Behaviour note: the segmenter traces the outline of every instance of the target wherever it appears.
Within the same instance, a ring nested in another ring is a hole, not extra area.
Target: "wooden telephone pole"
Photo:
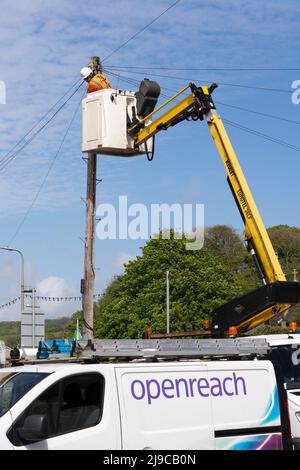
[[[97,154],[92,153],[88,153],[87,166],[87,185],[86,208],[85,248],[84,267],[83,303],[84,331],[84,338],[91,341],[93,338],[94,296],[94,282],[95,278],[94,263],[94,245],[95,223],[96,188],[97,156]]]

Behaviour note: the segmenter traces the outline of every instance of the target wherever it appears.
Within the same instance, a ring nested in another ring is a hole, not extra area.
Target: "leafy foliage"
[[[180,240],[171,235],[171,239],[151,239],[142,250],[142,255],[127,264],[123,275],[118,277],[110,287],[109,294],[113,289],[113,297],[103,305],[95,323],[95,336],[110,338],[128,338],[141,337],[146,327],[152,327],[154,331],[166,332],[166,271],[170,271],[170,324],[173,331],[181,330],[183,325],[187,328],[191,328],[193,322],[199,328],[203,319],[208,318],[215,307],[240,293],[235,277],[222,262],[216,259],[207,249],[188,251],[185,246],[187,239]]]
[[[241,238],[235,229],[226,225],[217,225],[212,227],[208,227],[205,231],[205,247],[212,253],[221,260],[233,271],[237,271],[244,262],[245,257],[247,253]]]
[[[1,322],[0,323],[0,340],[4,341],[7,346],[11,347],[16,347],[20,342],[21,327],[21,323],[17,321],[3,321]]]
[[[294,279],[294,270],[296,270],[300,279],[300,228],[296,227],[290,227],[286,225],[278,225],[268,229],[268,232],[274,247],[277,254],[283,270],[288,279]]]
[[[21,321],[2,321],[0,324],[0,340],[4,341],[6,345],[13,348],[20,345],[21,325]],[[63,317],[58,319],[45,319],[45,333],[46,339],[55,339],[64,337],[64,330],[70,319],[67,317]]]
[[[203,319],[209,317],[215,307],[238,295],[245,293],[262,285],[258,277],[251,257],[245,247],[242,239],[234,228],[222,224],[206,229],[204,249],[197,251],[186,251],[185,246],[186,239],[180,240],[173,237],[169,240],[163,239],[151,239],[142,250],[142,255],[127,264],[123,275],[115,277],[108,286],[100,299],[95,305],[95,337],[104,338],[126,338],[141,337],[146,327],[152,327],[154,332],[166,332],[166,270],[170,271],[170,305],[171,331],[191,328],[192,324],[199,328]],[[267,229],[284,270],[287,266],[290,273],[297,268],[300,278],[300,229],[295,227],[279,226]],[[76,321],[79,317],[82,326],[82,311],[74,313],[66,331],[66,336],[73,336],[76,326]],[[288,319],[300,322],[300,307],[296,307]]]
[[[289,328],[288,327],[276,326],[264,325],[250,332],[251,336],[262,335],[281,334],[287,333],[289,332]]]
[[[238,279],[238,283],[243,293],[253,290],[259,287],[261,283],[252,260],[251,256],[248,252],[242,239],[236,230],[232,227],[225,225],[218,225],[207,228],[205,232],[205,246],[210,252],[224,263],[225,263],[229,270],[236,274]]]

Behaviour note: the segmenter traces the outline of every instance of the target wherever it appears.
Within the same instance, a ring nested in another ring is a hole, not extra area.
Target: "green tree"
[[[7,346],[11,347],[15,347],[20,346],[21,334],[21,321],[9,321],[5,322],[1,321],[0,324],[0,340],[3,340]],[[57,319],[45,319],[45,338],[50,340],[64,337],[64,331],[66,327],[70,320],[70,317],[62,317]]]
[[[183,324],[187,327],[191,327],[193,322],[200,328],[203,318],[209,318],[214,308],[241,293],[236,278],[221,261],[215,258],[207,249],[188,251],[185,246],[186,240],[175,239],[172,232],[170,239],[151,239],[142,250],[142,255],[127,264],[125,268],[125,273],[117,278],[109,290],[110,298],[103,302],[95,322],[95,337],[106,338],[133,338],[142,337],[145,327],[152,327],[154,331],[166,332],[166,270],[170,271],[170,319],[171,331],[177,331],[181,329]]]
[[[215,225],[217,226],[208,227],[205,232],[205,246],[210,252],[224,263],[232,273],[235,273],[238,279],[238,283],[243,293],[253,290],[261,285],[261,281],[258,277],[252,258],[246,248],[243,240],[236,230],[232,227],[227,225]]]
[[[214,225],[216,226],[208,227],[205,231],[205,247],[224,262],[232,271],[238,271],[244,262],[246,254],[246,251],[242,240],[236,229],[227,225]]]
[[[252,258],[247,251],[242,238],[234,228],[226,225],[218,225],[206,229],[204,250],[196,251],[186,251],[185,246],[186,241],[172,238],[170,240],[152,239],[144,247],[141,255],[136,260],[129,262],[123,275],[115,277],[108,286],[95,306],[95,336],[114,338],[141,336],[145,328],[150,326],[156,331],[165,332],[166,326],[165,302],[166,298],[166,271],[170,270],[171,302],[171,327],[173,331],[182,329],[182,324],[189,328],[194,321],[197,327],[201,327],[201,319],[209,317],[214,308],[232,298],[261,286]],[[300,228],[281,225],[267,229],[286,276],[293,279],[293,269],[297,269],[300,280]],[[67,336],[73,335],[76,327],[76,321],[79,317],[82,326],[82,311],[74,313],[66,332]],[[291,312],[289,320],[300,321],[300,305]]]
[[[268,229],[268,232],[275,250],[277,254],[283,270],[288,279],[293,279],[293,270],[295,269],[298,273],[300,279],[300,228],[296,227],[291,227],[287,225],[278,225]]]

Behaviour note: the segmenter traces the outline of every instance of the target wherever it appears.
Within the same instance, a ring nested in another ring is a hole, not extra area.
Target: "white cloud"
[[[143,0],[111,0],[109,6],[105,0],[25,0],[19,1],[1,0],[0,56],[0,79],[6,82],[7,105],[0,105],[0,130],[1,138],[0,159],[78,78],[80,68],[87,63],[91,55],[107,56],[171,4],[172,0],[157,0],[148,7]],[[196,0],[182,0],[179,4],[104,63],[108,68],[112,65],[124,65],[189,67],[272,66],[283,66],[295,63],[295,47],[285,47],[298,43],[300,3],[294,0],[283,2],[252,0],[215,0],[211,2]],[[72,101],[32,144],[21,152],[0,176],[0,212],[3,218],[10,214],[23,214],[31,203],[54,157],[69,120],[80,99],[79,93]],[[85,195],[86,166],[81,160],[81,119],[79,111],[65,144],[35,205],[35,210],[48,211],[80,206],[80,197]],[[108,202],[118,194],[125,180],[127,190],[137,186],[137,182],[129,176],[131,163],[125,159],[112,159],[103,157],[99,162],[99,177],[105,181],[98,188],[99,200]],[[264,80],[260,75],[239,75],[210,72],[165,72],[181,78],[175,81],[161,77],[156,77],[163,87],[178,90],[190,80],[203,80],[250,84],[255,77]],[[0,293],[5,303],[18,293],[19,269],[16,264],[14,273],[7,265],[0,273],[1,280],[6,278],[5,287]],[[51,289],[57,289],[56,296],[68,296],[70,291],[79,294],[63,279],[51,276],[39,283],[40,288],[52,295]],[[80,304],[73,305],[62,302],[54,305],[50,302],[41,306],[47,314],[53,310],[55,315],[80,308]],[[248,90],[226,87],[220,87],[217,98],[246,95]],[[119,269],[134,256],[124,252],[114,261],[114,267]],[[169,151],[180,134],[174,133],[159,137],[167,142]],[[137,81],[150,74],[146,71],[135,74],[126,71],[121,75],[130,76]],[[0,318],[10,319],[14,311],[9,308]],[[34,276],[27,275],[27,282],[34,286]],[[129,86],[121,77],[119,86]],[[153,74],[164,74],[154,69]],[[276,77],[272,87],[277,87]],[[114,77],[111,84],[116,84]]]
[[[53,276],[50,276],[37,283],[37,296],[55,298],[56,300],[47,301],[39,300],[38,302],[46,318],[58,318],[64,316],[68,316],[81,308],[81,303],[77,301],[59,300],[62,298],[75,296],[79,295],[75,288],[67,283],[65,279]]]
[[[10,280],[15,280],[15,275],[16,275],[14,267],[10,264],[6,264],[3,266],[1,266],[0,271],[0,277],[1,279]]]
[[[0,69],[0,79],[5,81],[7,86],[7,105],[0,107],[1,155],[5,153],[31,126],[78,78],[81,66],[88,62],[90,55],[97,54],[103,57],[107,56],[164,10],[171,4],[169,0],[161,0],[151,5],[151,10],[146,9],[142,0],[111,0],[108,9],[105,1],[92,1],[24,0],[17,2],[2,0],[1,9],[7,13],[1,17],[0,45],[1,62]],[[181,2],[108,60],[108,64],[133,65],[155,64],[184,66],[190,64],[197,66],[214,65],[218,66],[254,62],[265,66],[278,60],[275,42],[290,38],[295,41],[299,34],[297,19],[300,8],[298,2],[277,3],[272,0],[250,2],[245,0],[216,0],[212,3],[199,2],[199,0],[187,0]],[[73,104],[31,145],[21,153],[0,176],[0,202],[0,210],[24,212],[31,202],[44,176],[56,150],[73,108]],[[35,205],[39,209],[55,208],[77,204],[85,179],[83,166],[80,160],[80,111],[60,159],[56,163],[46,186]],[[122,170],[111,160],[103,166],[126,176],[126,166],[122,164]],[[203,79],[216,80],[216,73],[202,72]],[[181,84],[193,78],[182,72],[177,75],[185,77]],[[163,85],[168,86],[169,79],[157,78]],[[142,72],[132,77],[139,81],[144,77]],[[181,88],[180,80],[174,83],[172,88]],[[225,81],[233,81],[237,79],[226,75]],[[264,54],[256,48],[264,46]],[[115,181],[111,191],[116,189]],[[233,94],[229,88],[227,94]],[[60,194],[63,189],[64,197]]]
[[[77,310],[81,309],[81,303],[78,299],[80,295],[74,287],[68,284],[66,280],[62,278],[54,276],[50,276],[37,283],[36,294],[39,297],[52,297],[56,300],[46,301],[38,299],[36,304],[45,315],[45,318],[58,318],[64,316],[69,316]],[[15,265],[7,264],[0,269],[0,279],[3,280],[1,292],[1,304],[5,305],[7,303],[20,296],[20,284],[19,271]],[[16,303],[8,306],[0,310],[0,321],[5,321],[20,320],[20,301]],[[35,277],[35,270],[32,264],[27,262],[26,265],[26,276],[25,281],[27,287],[35,284],[31,282]],[[77,297],[77,301],[71,300],[60,300],[66,297]],[[27,298],[28,304],[31,304],[31,300]],[[25,302],[26,305],[26,297]]]
[[[51,276],[37,283],[37,295],[46,296],[58,296],[56,297],[65,296],[71,296],[75,294],[75,289],[71,286],[69,286],[67,282],[62,278],[53,276]]]
[[[136,256],[126,252],[121,252],[114,261],[113,263],[113,267],[121,269],[120,268],[124,269],[124,265],[128,263],[130,261],[136,258]]]
[[[14,262],[10,261],[6,261],[5,258],[1,257],[0,274],[1,283],[0,290],[1,299],[6,302],[11,300],[12,298],[20,295],[20,278],[21,280],[20,260],[15,258]],[[36,271],[35,266],[32,262],[26,260],[24,265],[25,281],[25,286],[29,286],[34,284],[34,280],[36,275]],[[6,255],[7,257],[12,255]]]

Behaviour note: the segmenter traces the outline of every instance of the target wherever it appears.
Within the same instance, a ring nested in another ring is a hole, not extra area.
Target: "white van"
[[[86,450],[131,449],[209,449],[245,449],[274,450],[291,448],[285,390],[282,382],[278,380],[272,362],[268,360],[199,360],[151,361],[147,360],[103,363],[41,363],[8,368],[0,370],[0,449],[82,449]]]
[[[291,430],[293,438],[293,443],[296,450],[300,450],[300,334],[292,333],[288,334],[281,334],[257,336],[257,338],[265,338],[271,347],[271,352],[266,356],[279,365],[286,384],[289,405],[289,409],[291,426]]]

